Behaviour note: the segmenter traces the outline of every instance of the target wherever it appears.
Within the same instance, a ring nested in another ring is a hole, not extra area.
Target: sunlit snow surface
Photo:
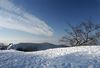
[[[100,46],[82,46],[80,47],[75,47],[59,48],[46,50],[42,51],[32,52],[23,52],[12,50],[10,50],[0,51],[0,68],[100,68]]]

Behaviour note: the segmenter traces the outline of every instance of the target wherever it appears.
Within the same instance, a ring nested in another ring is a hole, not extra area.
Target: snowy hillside
[[[76,47],[60,48],[52,49],[40,51],[34,52],[23,52],[12,50],[10,50],[0,51],[0,68],[100,68],[100,46],[82,46],[80,47]]]

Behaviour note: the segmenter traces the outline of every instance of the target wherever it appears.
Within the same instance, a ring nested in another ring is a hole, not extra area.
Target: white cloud
[[[26,32],[31,33],[37,35],[52,36],[53,34],[53,29],[46,24],[47,23],[42,20],[36,17],[35,16],[24,11],[20,8],[19,7],[14,5],[11,1],[12,0],[0,0],[0,27],[6,28],[9,29],[17,30]]]

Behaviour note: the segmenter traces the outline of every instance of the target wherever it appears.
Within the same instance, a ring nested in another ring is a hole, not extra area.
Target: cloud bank
[[[19,7],[13,4],[14,3],[10,0],[0,0],[0,27],[10,29],[21,31],[27,32],[35,35],[51,36],[53,35],[53,29],[49,26],[42,20],[36,17],[35,16],[24,11]]]

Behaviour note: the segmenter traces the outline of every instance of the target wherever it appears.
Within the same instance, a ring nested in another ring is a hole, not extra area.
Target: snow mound
[[[78,47],[58,48],[46,50],[34,52],[23,52],[12,50],[10,50],[0,51],[0,68],[100,68],[100,46],[82,46]]]

